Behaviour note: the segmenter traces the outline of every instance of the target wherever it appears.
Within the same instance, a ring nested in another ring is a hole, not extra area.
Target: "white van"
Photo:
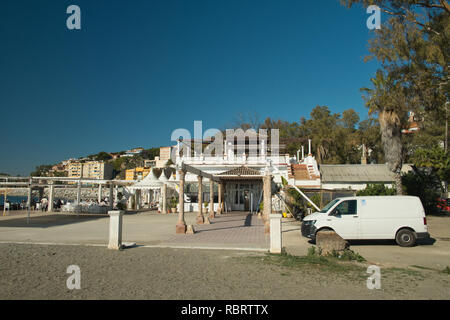
[[[304,218],[302,225],[302,235],[314,240],[318,231],[329,230],[333,230],[343,238],[347,240],[356,240],[395,239],[398,245],[405,247],[410,247],[415,245],[417,239],[425,238],[429,237],[426,219],[424,209],[419,198],[411,196],[364,196],[360,197],[352,197],[338,198],[330,202],[320,211],[312,214]]]

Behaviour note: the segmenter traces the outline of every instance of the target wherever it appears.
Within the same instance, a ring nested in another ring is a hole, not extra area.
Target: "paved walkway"
[[[165,215],[159,214],[154,211],[143,212],[127,214],[123,216],[123,234],[122,238],[124,242],[134,242],[138,245],[164,247],[172,247],[211,248],[263,250],[267,251],[269,247],[269,237],[265,235],[262,221],[256,217],[242,212],[237,212],[216,216],[209,225],[195,225],[197,213],[185,213],[186,224],[192,224],[197,232],[193,235],[175,235],[175,228],[177,221],[177,214],[169,214]],[[43,213],[36,211],[31,214],[30,223],[27,225],[26,212],[9,216],[0,217],[0,242],[20,242],[66,244],[83,244],[108,245],[109,217],[104,215],[81,215],[62,213]]]
[[[162,244],[169,245],[178,245],[182,244],[186,246],[221,247],[229,247],[231,246],[245,248],[252,248],[268,250],[269,246],[269,236],[264,234],[264,226],[262,220],[257,218],[257,216],[243,212],[235,212],[216,216],[216,218],[211,220],[211,224],[207,224],[194,226],[196,233],[192,235],[176,235]]]

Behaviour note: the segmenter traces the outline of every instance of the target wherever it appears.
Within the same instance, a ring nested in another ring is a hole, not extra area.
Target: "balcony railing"
[[[289,156],[261,156],[233,155],[229,156],[225,155],[221,157],[217,156],[213,156],[207,157],[202,155],[200,156],[182,157],[178,157],[176,163],[196,164],[198,165],[202,164],[207,165],[264,165],[270,162],[275,165],[280,164],[289,164]]]

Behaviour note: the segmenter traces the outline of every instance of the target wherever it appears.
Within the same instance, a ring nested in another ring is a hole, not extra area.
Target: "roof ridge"
[[[261,175],[259,171],[248,167],[244,165],[237,167],[222,173],[218,174],[219,176],[234,175],[238,176],[245,175]]]

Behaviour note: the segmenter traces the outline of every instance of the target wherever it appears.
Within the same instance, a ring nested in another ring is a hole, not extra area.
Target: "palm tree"
[[[365,93],[364,99],[369,110],[369,114],[378,113],[378,117],[380,125],[381,137],[385,158],[388,164],[390,170],[394,173],[395,177],[396,190],[398,195],[402,194],[401,170],[403,161],[403,149],[401,133],[403,116],[407,111],[407,104],[405,96],[405,91],[402,85],[399,81],[395,81],[390,75],[386,75],[380,70],[378,70],[375,78],[370,79],[373,85],[373,89],[367,88],[362,88],[361,91]]]

